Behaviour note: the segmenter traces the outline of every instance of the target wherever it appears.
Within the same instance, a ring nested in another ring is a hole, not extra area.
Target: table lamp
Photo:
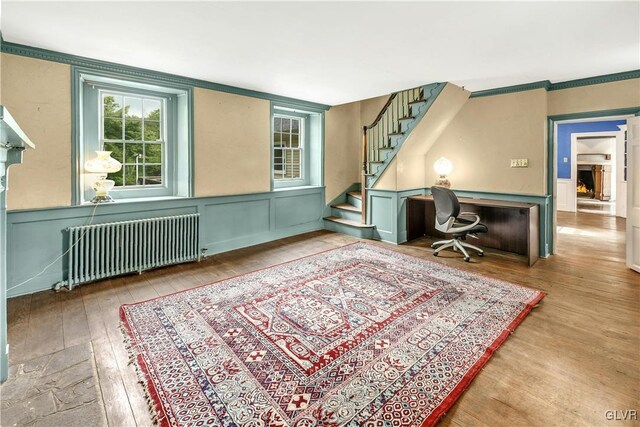
[[[115,183],[113,180],[106,179],[108,174],[117,172],[122,168],[122,164],[118,161],[110,156],[112,152],[108,151],[96,151],[97,157],[93,159],[86,161],[85,166],[85,170],[88,172],[98,174],[98,179],[93,183],[92,188],[96,193],[95,197],[91,201],[91,203],[95,203],[114,202],[113,198],[107,193],[114,187]]]
[[[434,168],[439,177],[436,181],[435,185],[447,188],[451,188],[451,182],[447,179],[447,175],[451,173],[452,169],[452,164],[449,160],[444,157],[439,158],[434,164]]]

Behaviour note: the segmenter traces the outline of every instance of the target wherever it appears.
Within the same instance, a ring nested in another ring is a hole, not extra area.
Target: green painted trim
[[[277,102],[294,104],[300,107],[325,111],[329,109],[329,105],[282,96],[198,79],[136,67],[90,58],[14,43],[3,40],[0,46],[0,51],[4,53],[84,67],[91,69],[116,73],[122,76],[137,77],[152,79],[160,84],[180,84],[250,97],[269,100]]]
[[[78,154],[82,152],[79,148],[83,142],[81,138],[81,122],[82,112],[80,107],[81,103],[81,76],[86,75],[121,80],[128,83],[150,85],[182,92],[187,95],[187,127],[188,131],[187,140],[188,159],[185,166],[189,168],[189,181],[187,185],[187,195],[192,196],[194,189],[194,154],[195,150],[194,141],[194,95],[192,86],[175,83],[166,83],[160,84],[157,80],[141,76],[125,76],[109,71],[98,70],[72,65],[71,70],[71,115],[72,121],[71,172],[71,205],[78,205],[82,203],[83,197],[80,180],[80,172],[82,168],[82,160]],[[173,146],[172,162],[178,150],[176,141]],[[174,170],[174,180],[178,179],[179,171]],[[174,195],[178,190],[178,185],[174,181]],[[149,92],[148,88],[140,91]]]
[[[551,84],[550,90],[559,90],[573,88],[583,86],[593,85],[613,82],[632,79],[640,78],[640,69],[629,71],[616,73],[597,76],[560,82]]]
[[[492,96],[506,94],[531,90],[542,89],[549,90],[551,84],[549,80],[544,80],[546,81],[541,81],[517,85],[503,87],[472,92],[469,98],[475,98],[479,97]]]
[[[553,122],[561,121],[578,119],[593,118],[606,117],[622,115],[634,115],[640,113],[640,105],[635,107],[621,108],[617,109],[599,110],[586,112],[572,113],[557,115],[548,116],[548,119],[555,121]]]
[[[554,137],[555,135],[555,126],[558,121],[576,120],[590,118],[603,118],[615,116],[629,115],[640,116],[640,106],[634,107],[594,111],[547,116],[547,185],[546,196],[550,198],[549,207],[549,211],[547,217],[548,228],[547,233],[547,239],[549,247],[549,254],[553,254],[555,247],[554,235],[553,231],[555,226],[555,215],[556,209],[554,195],[554,188],[553,184],[557,171],[556,172],[557,163],[554,155],[556,142]]]
[[[182,198],[141,202],[121,202],[97,205],[93,224],[190,213],[200,213],[200,246],[208,256],[218,253],[324,228],[322,215],[325,204],[325,195],[323,186],[301,189],[214,197]],[[9,211],[7,215],[7,251],[1,252],[7,254],[7,287],[10,288],[30,277],[62,252],[62,233],[67,227],[86,224],[93,213],[95,205]],[[49,268],[46,273],[18,288],[11,289],[7,294],[11,297],[50,289],[54,284],[64,279],[66,264],[63,257]],[[39,249],[36,254],[32,251],[36,245]],[[0,193],[1,200],[5,193]]]
[[[548,80],[540,81],[517,85],[502,87],[472,92],[470,98],[499,95],[532,90],[543,88],[548,91],[560,90],[584,86],[594,85],[632,79],[640,78],[640,70],[628,71],[604,75],[553,83]]]

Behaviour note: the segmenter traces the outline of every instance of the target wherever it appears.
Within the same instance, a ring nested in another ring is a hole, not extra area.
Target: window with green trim
[[[124,165],[120,171],[107,175],[116,184],[109,194],[115,199],[140,199],[158,197],[186,197],[191,195],[191,158],[192,154],[191,129],[191,89],[160,86],[151,83],[118,79],[108,75],[83,73],[75,70],[74,75],[77,80],[75,93],[76,147],[77,182],[76,203],[84,203],[93,197],[91,176],[82,168],[86,161],[96,156],[95,151],[110,151],[112,156]]]
[[[272,189],[279,189],[304,186],[322,186],[322,167],[323,145],[324,110],[302,107],[288,103],[271,102],[271,154],[272,176]]]

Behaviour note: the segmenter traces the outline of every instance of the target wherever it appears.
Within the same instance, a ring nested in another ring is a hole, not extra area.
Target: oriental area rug
[[[144,384],[156,423],[163,426],[432,426],[451,407],[494,352],[544,295],[539,291],[463,271],[364,243],[355,244],[141,303],[121,306],[120,315],[130,351]]]

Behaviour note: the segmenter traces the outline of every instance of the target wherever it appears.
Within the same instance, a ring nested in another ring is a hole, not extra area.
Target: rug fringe
[[[149,381],[139,363],[135,363],[137,358],[142,355],[138,349],[138,345],[134,343],[133,337],[127,327],[126,321],[121,318],[120,325],[120,329],[123,336],[123,340],[128,356],[128,365],[134,365],[137,379],[140,384],[142,385],[144,397],[151,415],[151,420],[154,425],[160,425],[164,418],[152,397],[150,391]]]

